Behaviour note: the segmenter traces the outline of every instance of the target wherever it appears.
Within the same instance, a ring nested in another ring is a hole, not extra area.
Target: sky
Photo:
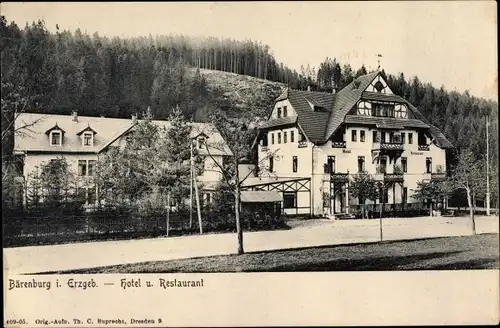
[[[74,31],[78,28],[90,34],[97,32],[102,36],[130,36],[170,34],[181,34],[193,36],[213,36],[243,40],[248,38],[269,45],[277,61],[299,71],[302,65],[318,66],[326,57],[335,58],[343,64],[348,63],[356,70],[363,64],[369,69],[377,69],[377,54],[382,54],[381,66],[387,73],[396,74],[403,72],[407,78],[416,75],[424,82],[430,82],[437,87],[444,85],[447,90],[470,91],[472,95],[497,100],[497,18],[496,1],[394,2],[318,2],[306,1],[301,2],[239,2],[109,3],[4,3],[0,5],[2,15],[21,26],[38,19],[44,19],[49,30],[54,31],[57,23],[61,29]]]

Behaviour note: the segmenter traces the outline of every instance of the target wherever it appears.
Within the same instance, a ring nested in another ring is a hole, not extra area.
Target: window
[[[406,135],[403,131],[401,134],[401,140],[402,144],[405,144],[406,142]]]
[[[358,156],[358,173],[361,173],[365,171],[365,157],[363,156]]]
[[[287,132],[284,132],[283,135],[283,143],[287,143]]]
[[[380,202],[383,203],[388,203],[388,188],[386,187],[384,188],[383,188],[381,197]]]
[[[275,142],[275,138],[274,133],[271,133],[271,144],[274,144]]]
[[[94,187],[92,187],[87,189],[87,204],[95,204],[97,199],[96,194],[96,188]]]
[[[407,159],[406,157],[402,157],[401,159],[402,169],[405,174],[407,171]]]
[[[205,138],[203,137],[199,137],[198,140],[198,147],[199,149],[203,149],[205,142]]]
[[[407,118],[407,110],[406,105],[402,104],[399,104],[395,106],[395,117],[400,118]]]
[[[361,101],[358,105],[358,115],[362,115],[371,116],[372,114],[371,104],[367,102],[363,101]]]
[[[278,134],[278,144],[281,144],[281,133],[280,132],[276,133]]]
[[[78,160],[78,176],[93,176],[95,173],[96,160]]]
[[[211,202],[211,195],[210,193],[206,193],[205,196],[206,200],[206,204],[210,204]]]
[[[298,160],[297,156],[293,156],[293,172],[296,173],[298,169]]]
[[[62,145],[62,133],[59,131],[54,131],[50,132],[51,138],[50,136],[51,144],[52,145],[58,146]]]
[[[269,171],[272,173],[274,170],[274,159],[275,158],[271,157],[269,159]]]
[[[87,174],[87,161],[85,160],[79,160],[78,163],[78,175],[81,176],[86,176]]]
[[[374,142],[380,142],[379,138],[378,133],[377,131],[373,131],[372,134],[373,143]]]
[[[365,142],[365,132],[366,131],[362,130],[360,132],[360,140],[361,142]]]
[[[325,165],[324,169],[324,173],[329,174],[335,173],[335,156],[328,156],[327,158],[327,162]]]
[[[85,132],[83,135],[83,146],[93,146],[93,133],[91,132]]]
[[[377,91],[378,92],[380,93],[384,88],[383,84],[379,81],[377,81],[374,86],[374,87]]]
[[[394,105],[382,104],[374,104],[372,108],[372,116],[389,117],[394,117]]]
[[[428,158],[430,157],[426,158],[426,173],[432,173],[432,158]]]
[[[262,144],[262,146],[267,147],[268,145],[268,137],[267,133],[263,135]]]
[[[403,203],[407,203],[408,194],[407,193],[407,187],[403,187],[402,192],[402,201]]]
[[[284,106],[283,109],[283,117],[287,117],[287,106]]]
[[[89,176],[94,176],[95,172],[96,161],[94,160],[90,160],[88,161],[87,174]]]
[[[293,143],[294,143],[294,131],[291,131],[290,134],[290,142]]]
[[[277,118],[280,118],[281,116],[281,109],[279,106],[277,109]]]
[[[390,143],[394,142],[394,132],[390,132],[389,135],[389,142],[392,142]]]
[[[381,138],[380,142],[383,143],[385,143],[386,139],[386,132],[381,132]]]
[[[284,200],[283,205],[284,208],[295,208],[296,206],[296,200],[297,196],[296,192],[284,192],[283,199]]]
[[[356,130],[352,130],[352,141],[355,142],[357,141],[357,132]]]
[[[411,144],[413,143],[413,133],[409,133],[408,136],[408,143]]]

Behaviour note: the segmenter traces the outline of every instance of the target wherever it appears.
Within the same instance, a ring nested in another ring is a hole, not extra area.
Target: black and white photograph
[[[498,79],[496,3],[488,1],[386,2],[263,2],[55,3],[1,3],[2,208],[4,297],[19,298],[30,289],[50,290],[47,303],[59,290],[97,288],[119,291],[124,302],[141,288],[177,289],[177,296],[203,289],[213,277],[250,277],[305,277],[313,282],[321,271],[334,282],[342,271],[344,276],[390,274],[499,273]],[[102,319],[73,316],[43,319],[45,314],[37,312],[36,320],[7,314],[5,326],[141,326],[182,325],[164,313],[153,318]],[[498,278],[482,288],[493,294],[499,290]],[[493,316],[480,319],[499,323],[498,310],[487,308]],[[226,324],[206,320],[185,325]],[[256,324],[241,318],[228,325]],[[21,313],[21,309],[11,303],[10,312]],[[350,323],[332,319],[321,324]],[[110,282],[95,281],[108,276]]]

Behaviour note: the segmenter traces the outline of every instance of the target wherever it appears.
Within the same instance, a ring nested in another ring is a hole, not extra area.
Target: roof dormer
[[[49,136],[49,142],[51,146],[62,146],[64,137],[65,131],[59,127],[56,123],[53,127],[46,131],[45,134]]]
[[[87,147],[92,147],[94,143],[94,136],[98,133],[90,127],[90,125],[87,126],[87,127],[78,133],[77,132],[77,136],[80,136],[82,141],[82,146]]]

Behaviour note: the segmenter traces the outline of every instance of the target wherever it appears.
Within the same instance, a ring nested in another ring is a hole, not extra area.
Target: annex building
[[[28,124],[30,129],[24,133],[15,135],[15,141],[14,150],[18,165],[17,171],[25,178],[23,182],[26,186],[31,173],[45,163],[64,157],[70,166],[70,170],[76,176],[78,189],[85,197],[87,206],[96,204],[98,195],[94,180],[96,165],[100,157],[109,147],[116,146],[120,147],[125,145],[127,136],[139,122],[137,116],[133,115],[130,119],[78,116],[77,111],[69,115],[60,115],[29,113],[21,113],[16,120],[16,127]],[[192,131],[193,147],[197,147],[197,155],[205,157],[203,173],[196,178],[204,188],[201,192],[200,198],[201,202],[210,202],[212,198],[214,189],[221,179],[221,173],[215,161],[222,165],[224,156],[232,156],[230,149],[226,146],[223,138],[214,126],[208,123],[192,123]],[[169,127],[169,121],[153,120],[154,125]],[[206,147],[211,148],[209,157]]]

